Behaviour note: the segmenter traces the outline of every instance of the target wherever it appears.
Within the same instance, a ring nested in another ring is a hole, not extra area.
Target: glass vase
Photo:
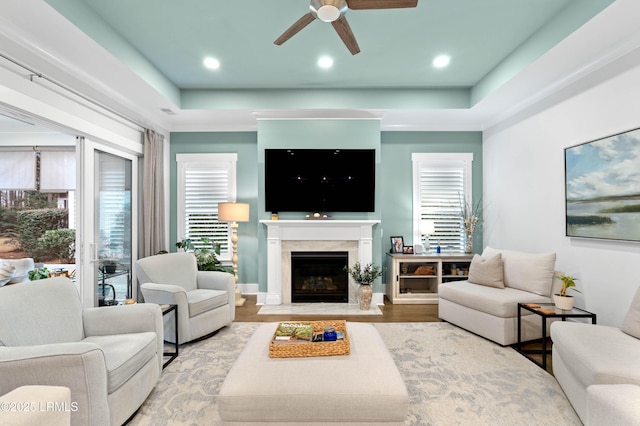
[[[465,253],[467,254],[471,254],[473,251],[473,233],[466,233],[465,236]]]

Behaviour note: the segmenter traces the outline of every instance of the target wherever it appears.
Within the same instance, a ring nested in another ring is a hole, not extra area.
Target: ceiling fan
[[[350,52],[354,55],[361,51],[345,16],[347,10],[362,10],[400,8],[408,8],[417,6],[418,0],[311,0],[309,7],[311,11],[304,15],[283,33],[277,40],[273,43],[280,46],[300,31],[317,18],[324,22],[330,22]]]

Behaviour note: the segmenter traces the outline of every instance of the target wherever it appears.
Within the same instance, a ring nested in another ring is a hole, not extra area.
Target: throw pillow
[[[5,262],[1,263],[0,264],[0,287],[3,286],[9,282],[14,275],[15,271],[15,267]]]
[[[621,325],[620,330],[634,337],[640,339],[640,287],[636,292],[629,309],[624,319],[622,326]]]
[[[473,256],[470,266],[468,280],[471,283],[483,285],[492,287],[501,288],[505,287],[503,279],[503,267],[502,256],[499,252],[498,254],[490,257],[484,258],[477,254]]]
[[[543,296],[550,297],[555,271],[556,253],[551,253],[535,254],[509,250],[498,250],[487,246],[482,255],[484,257],[489,257],[501,252],[503,261],[504,273],[504,283],[506,287],[510,287],[534,293]]]

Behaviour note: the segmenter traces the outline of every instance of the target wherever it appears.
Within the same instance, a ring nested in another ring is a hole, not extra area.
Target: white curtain
[[[75,151],[42,151],[40,154],[40,190],[43,192],[65,192],[75,190],[76,178],[76,160]]]
[[[0,189],[19,190],[36,190],[36,152],[31,150],[29,151],[4,151],[0,153]]]
[[[140,249],[140,258],[156,254],[162,250],[167,250],[165,232],[165,217],[164,180],[163,154],[164,136],[152,130],[146,129],[144,135],[144,149],[142,187],[143,196],[142,205],[142,231]]]

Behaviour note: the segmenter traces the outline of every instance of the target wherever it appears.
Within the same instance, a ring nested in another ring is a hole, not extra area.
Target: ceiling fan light
[[[336,20],[340,17],[340,10],[336,6],[332,5],[323,5],[317,10],[317,14],[318,18],[324,22],[332,22]]]
[[[311,0],[309,7],[312,14],[322,21],[325,22],[334,22],[346,13],[348,6],[346,0]]]

